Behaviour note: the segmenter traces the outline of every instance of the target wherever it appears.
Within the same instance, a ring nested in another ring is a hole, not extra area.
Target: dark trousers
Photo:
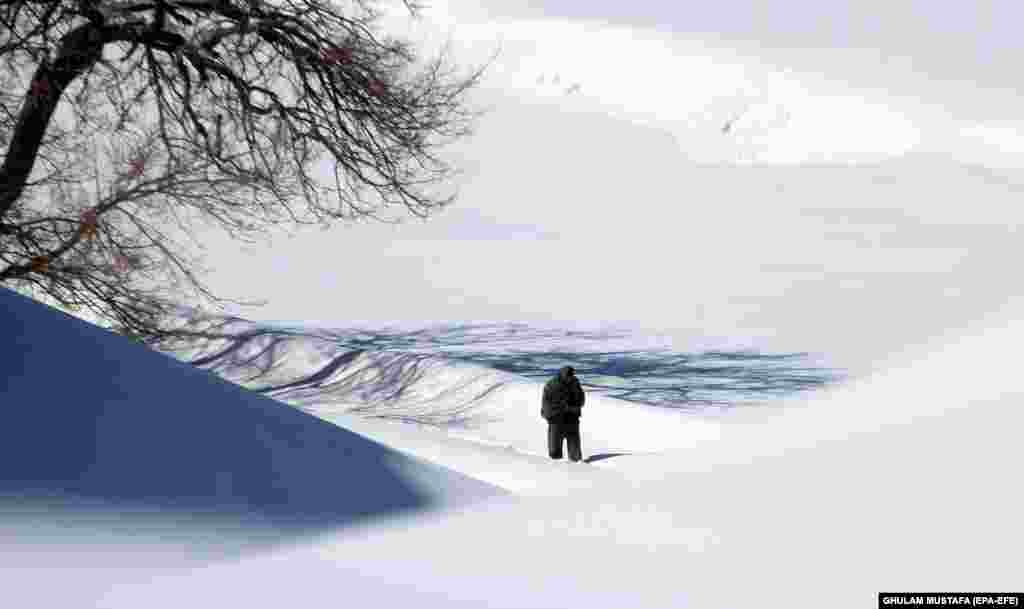
[[[558,422],[549,422],[548,429],[548,442],[549,456],[553,459],[561,459],[563,455],[562,449],[563,441],[567,442],[569,459],[573,461],[580,461],[582,457],[581,440],[578,420]]]

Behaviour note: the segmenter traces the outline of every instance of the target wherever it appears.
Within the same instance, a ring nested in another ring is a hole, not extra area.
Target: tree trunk
[[[71,82],[90,69],[101,58],[103,47],[109,39],[109,32],[100,26],[91,23],[80,26],[63,37],[56,60],[51,63],[45,59],[37,69],[17,120],[4,163],[0,169],[0,223],[21,196],[33,168],[40,145],[50,121],[64,91]]]

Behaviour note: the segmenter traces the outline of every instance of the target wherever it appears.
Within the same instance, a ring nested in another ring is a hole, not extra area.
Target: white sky
[[[918,94],[921,86],[959,85],[961,96],[972,93],[964,88],[1003,88],[1019,92],[1024,82],[1015,67],[1024,48],[1015,25],[1024,9],[1012,0],[983,1],[970,3],[936,3],[925,0],[870,0],[859,2],[826,1],[809,4],[800,0],[779,0],[769,3],[752,0],[727,0],[706,4],[668,3],[652,0],[624,3],[613,0],[548,0],[544,2],[454,0],[447,2],[431,2],[436,14],[457,22],[464,19],[478,21],[558,19],[622,25],[668,32],[683,38],[718,40],[729,46],[752,50],[770,62],[791,63],[798,72],[831,73],[840,80],[850,79],[863,85],[880,84],[887,88],[902,84],[904,93]],[[977,104],[967,105],[977,111]]]
[[[475,136],[450,149],[466,172],[459,204],[423,224],[342,227],[243,251],[235,244],[211,240],[212,285],[223,295],[271,301],[266,308],[242,311],[251,318],[326,321],[423,319],[624,322],[678,335],[682,343],[708,335],[767,347],[825,351],[851,364],[965,321],[1004,301],[1006,283],[984,279],[985,271],[1014,252],[1019,219],[1015,184],[1024,184],[1024,132],[1017,71],[1000,71],[1020,45],[1004,24],[1018,11],[1009,3],[928,10],[920,3],[778,5],[770,12],[731,1],[692,13],[642,5],[627,10],[612,3],[479,6],[469,3],[441,3],[412,26],[399,10],[385,20],[389,28],[433,46],[450,37],[460,65],[477,66],[500,44],[502,52],[473,101],[491,109]],[[902,333],[865,343],[863,330],[883,316],[903,320]],[[928,303],[956,295],[955,313],[938,313]],[[994,176],[958,165],[989,167]],[[822,312],[809,320],[802,307]]]

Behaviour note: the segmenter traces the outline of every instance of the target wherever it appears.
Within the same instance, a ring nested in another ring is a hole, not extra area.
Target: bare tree
[[[83,308],[122,331],[142,337],[157,337],[175,305],[198,296],[216,303],[231,302],[213,295],[201,281],[201,242],[185,245],[198,221],[246,241],[268,235],[275,227],[369,219],[398,221],[391,211],[422,217],[453,201],[456,193],[444,191],[458,171],[436,154],[439,148],[469,133],[479,112],[467,108],[466,93],[479,81],[483,67],[461,76],[450,67],[448,52],[426,61],[417,57],[410,42],[384,37],[377,31],[380,14],[368,0],[335,3],[319,0],[0,0],[0,146],[7,148],[0,171],[0,284],[33,289],[68,308]],[[405,2],[413,17],[421,8]]]

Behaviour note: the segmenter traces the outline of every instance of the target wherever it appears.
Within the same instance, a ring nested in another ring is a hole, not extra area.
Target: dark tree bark
[[[21,195],[33,167],[44,135],[63,92],[71,82],[88,70],[100,59],[104,45],[109,41],[109,32],[91,23],[80,26],[61,39],[57,59],[51,64],[44,61],[34,73],[32,89],[28,91],[0,172],[0,218],[4,217]]]

